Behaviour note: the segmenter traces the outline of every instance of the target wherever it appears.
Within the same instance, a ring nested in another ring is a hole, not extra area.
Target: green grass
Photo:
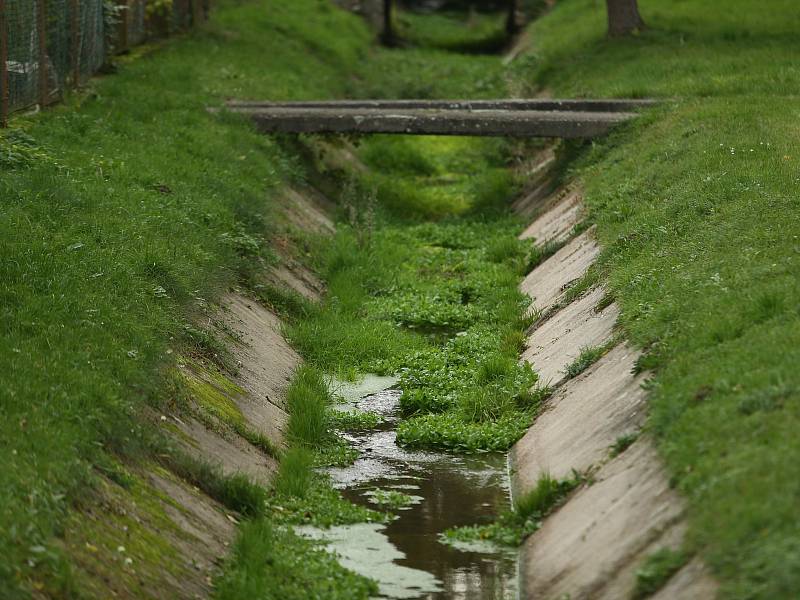
[[[152,426],[143,426],[135,416],[170,400],[163,384],[169,378],[170,351],[207,345],[208,340],[188,335],[184,325],[193,321],[203,305],[235,282],[274,260],[266,245],[273,220],[271,200],[280,186],[301,176],[298,159],[269,138],[256,134],[243,119],[205,111],[228,96],[291,98],[344,95],[348,89],[351,68],[366,56],[370,34],[359,20],[317,0],[288,3],[266,0],[239,5],[220,4],[207,27],[124,64],[117,75],[95,80],[87,93],[40,115],[14,119],[11,131],[0,134],[0,277],[3,283],[0,293],[0,395],[3,407],[0,435],[8,458],[0,475],[0,585],[4,598],[27,598],[32,582],[46,576],[30,549],[42,547],[55,557],[49,571],[69,571],[69,562],[55,540],[76,497],[87,497],[93,484],[93,464],[102,463],[107,453],[125,453],[133,460],[147,457]],[[239,487],[208,492],[231,498],[244,510],[251,502]],[[196,472],[198,484],[210,478]],[[265,70],[263,56],[273,57]]]
[[[231,556],[227,561],[222,573],[215,581],[214,597],[218,600],[303,600],[307,598],[324,598],[334,600],[366,599],[377,594],[377,585],[372,581],[356,575],[340,566],[334,557],[316,546],[313,542],[303,539],[265,519],[258,519],[244,524],[241,528]]]
[[[327,408],[331,401],[330,392],[321,372],[313,367],[304,365],[297,370],[287,391],[286,402],[290,418],[287,433],[290,440],[294,443],[311,448],[319,447],[327,436],[328,430]]]
[[[263,515],[265,503],[267,496],[266,491],[243,474],[224,475],[219,468],[211,466],[208,462],[199,460],[179,451],[172,451],[167,454],[161,454],[161,462],[177,475],[198,488],[227,507],[247,517],[258,517]]]
[[[523,495],[515,499],[513,509],[500,514],[496,520],[488,524],[466,526],[448,529],[441,536],[443,542],[452,544],[458,542],[489,541],[499,545],[518,546],[540,527],[542,521],[565,501],[569,494],[586,479],[575,472],[570,479],[556,480],[546,473],[539,477],[536,486]]]
[[[501,51],[509,42],[505,29],[505,13],[473,13],[454,11],[422,14],[406,11],[399,13],[400,35],[405,43],[415,46],[444,50],[454,52],[480,54],[491,54]]]
[[[787,598],[800,588],[800,510],[796,472],[800,446],[796,432],[800,423],[800,372],[798,364],[800,266],[797,259],[799,227],[797,163],[800,151],[793,109],[800,89],[793,37],[800,23],[794,4],[784,0],[755,4],[741,0],[729,3],[641,1],[641,9],[650,30],[628,40],[605,40],[603,5],[586,0],[564,0],[532,28],[535,50],[514,67],[515,74],[530,90],[545,87],[555,95],[674,97],[641,121],[584,150],[572,169],[584,183],[587,203],[605,249],[599,264],[622,311],[621,325],[633,342],[648,351],[642,366],[653,370],[650,423],[676,486],[690,502],[689,551],[700,552],[722,584],[723,598]]]
[[[672,576],[686,564],[690,557],[681,551],[668,548],[663,548],[647,556],[643,563],[636,571],[636,581],[634,590],[631,596],[632,600],[641,600],[654,594],[666,584]]]
[[[587,369],[605,355],[611,347],[614,341],[600,346],[589,346],[581,348],[579,356],[571,363],[566,367],[564,371],[567,378],[573,378]]]
[[[92,92],[36,117],[17,119],[0,144],[0,335],[0,390],[4,411],[0,433],[7,451],[0,482],[0,581],[8,598],[24,597],[38,575],[66,572],[68,561],[54,542],[73,500],[93,484],[93,467],[113,452],[146,457],[150,434],[133,416],[165,402],[171,345],[214,353],[213,342],[186,330],[205,301],[276,260],[267,247],[275,188],[304,176],[299,157],[286,146],[256,134],[242,119],[205,112],[228,95],[247,98],[378,97],[493,97],[514,91],[569,96],[661,96],[667,103],[604,140],[573,149],[569,172],[580,177],[604,252],[597,268],[568,291],[574,296],[603,277],[622,310],[621,327],[647,353],[640,366],[653,370],[651,427],[677,487],[691,504],[688,549],[710,563],[726,598],[789,598],[800,586],[798,478],[800,291],[796,105],[800,80],[795,45],[800,15],[789,0],[710,2],[641,1],[648,30],[630,39],[606,40],[602,2],[564,0],[532,27],[533,50],[502,71],[499,56],[466,56],[428,47],[369,51],[367,27],[321,0],[262,1],[218,7],[210,26],[123,66],[119,74],[96,81]],[[343,227],[331,243],[310,249],[331,290],[319,309],[266,289],[263,297],[294,318],[289,336],[316,367],[333,373],[402,371],[406,415],[400,434],[407,443],[468,450],[508,447],[533,419],[539,398],[526,395],[533,377],[523,370],[485,379],[519,348],[526,310],[514,287],[523,265],[544,257],[512,241],[520,225],[501,213],[517,182],[508,174],[510,147],[500,141],[424,138],[405,141],[376,137],[361,141],[356,153],[376,171],[359,178],[360,192],[378,191],[378,208]],[[502,392],[501,415],[486,412],[486,399],[466,392],[480,377]],[[264,569],[263,558],[248,557],[229,571],[246,582]],[[316,410],[307,424],[297,425],[297,439],[319,441],[320,421]],[[29,549],[41,546],[53,557],[45,569]]]

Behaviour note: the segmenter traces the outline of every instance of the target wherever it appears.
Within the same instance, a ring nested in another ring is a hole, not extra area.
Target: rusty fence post
[[[77,88],[80,83],[80,30],[79,26],[80,18],[80,9],[79,0],[70,0],[70,9],[71,49],[70,54],[72,75],[73,79],[73,87]]]
[[[0,95],[0,127],[7,127],[8,123],[9,105],[9,97],[10,99],[8,68],[7,69],[8,57],[8,30],[6,10],[6,0],[0,0],[0,89]]]
[[[47,42],[46,38],[47,26],[47,0],[38,0],[37,5],[37,23],[38,45],[39,104],[42,109],[47,105],[48,95],[48,78],[47,55]]]

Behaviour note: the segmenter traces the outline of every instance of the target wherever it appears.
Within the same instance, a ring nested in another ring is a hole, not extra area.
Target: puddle
[[[357,388],[340,388],[338,393],[348,401],[339,407],[345,409],[357,408],[375,412],[383,417],[383,423],[375,430],[344,435],[361,452],[361,456],[351,467],[327,469],[334,486],[342,490],[343,495],[355,503],[375,507],[371,500],[376,489],[401,491],[416,498],[410,505],[397,512],[398,518],[387,525],[363,524],[321,530],[302,528],[300,532],[307,536],[328,541],[330,549],[338,553],[344,566],[379,581],[381,598],[414,599],[504,600],[516,598],[516,552],[497,548],[488,544],[463,545],[456,548],[440,543],[439,534],[450,527],[491,521],[495,515],[509,506],[505,454],[462,456],[426,451],[408,451],[396,445],[394,427],[399,418],[398,403],[401,391],[389,389],[375,390],[376,380],[371,377]],[[386,378],[384,387],[396,383]]]

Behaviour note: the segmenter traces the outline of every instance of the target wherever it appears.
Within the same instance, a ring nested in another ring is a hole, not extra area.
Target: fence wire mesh
[[[124,51],[154,36],[161,36],[188,28],[204,20],[208,3],[202,0],[0,0],[0,124],[4,124],[9,113],[37,105],[47,105],[59,100],[68,87],[83,84],[107,62],[111,53]]]

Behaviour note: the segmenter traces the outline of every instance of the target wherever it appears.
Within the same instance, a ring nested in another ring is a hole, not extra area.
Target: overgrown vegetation
[[[315,543],[297,536],[265,519],[257,519],[241,526],[236,544],[222,576],[216,583],[216,596],[219,600],[272,599],[304,600],[308,598],[319,598],[349,600],[353,598],[369,598],[377,593],[377,585],[372,581],[359,576],[340,566],[334,556],[319,548]]]
[[[341,203],[348,207],[348,224],[343,224],[333,239],[321,241],[316,251],[319,267],[330,286],[324,306],[288,328],[289,339],[313,362],[326,370],[346,375],[351,372],[400,373],[401,406],[405,419],[398,427],[399,443],[461,451],[506,450],[525,432],[548,390],[533,388],[537,377],[528,365],[520,365],[517,359],[530,318],[527,299],[515,286],[526,263],[530,243],[515,239],[522,225],[503,208],[516,187],[507,169],[502,167],[508,160],[496,141],[432,138],[413,140],[377,136],[361,142],[357,154],[375,169],[345,184]],[[368,220],[352,215],[358,211],[371,211]],[[373,188],[377,190],[377,204],[370,200]]]

